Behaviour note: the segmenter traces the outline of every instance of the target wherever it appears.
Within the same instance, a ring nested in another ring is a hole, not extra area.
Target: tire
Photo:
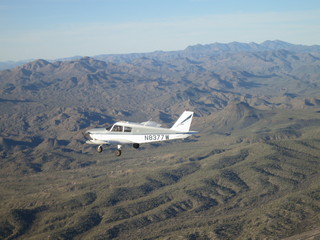
[[[97,151],[99,153],[101,153],[103,150],[102,146],[100,146],[102,145],[98,146]]]
[[[117,150],[116,149],[115,154],[117,157],[121,156],[121,150]]]
[[[137,143],[134,143],[133,146],[133,148],[137,149],[141,146]]]

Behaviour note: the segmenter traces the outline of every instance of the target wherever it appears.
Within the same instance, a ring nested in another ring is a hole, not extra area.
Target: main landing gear
[[[116,149],[115,154],[118,158],[118,156],[121,156],[122,150],[121,152],[122,145],[117,145],[117,151]],[[100,153],[104,150],[103,149],[102,145],[99,145],[97,148],[97,152]],[[134,143],[133,146],[133,148],[137,149],[141,146],[137,143]]]
[[[115,151],[115,155],[117,156],[121,156],[121,152],[122,154],[121,149],[121,147],[123,146],[119,145],[116,147],[119,148]],[[104,150],[103,149],[102,145],[99,145],[97,148],[97,152],[100,153]]]
[[[117,157],[121,156],[121,152],[122,154],[121,149],[122,146],[121,145],[117,145],[117,149],[118,148],[115,152],[115,154]]]

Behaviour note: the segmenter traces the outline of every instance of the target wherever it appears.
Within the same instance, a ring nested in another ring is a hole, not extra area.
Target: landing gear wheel
[[[133,146],[133,148],[137,149],[141,146],[137,143],[134,143]]]
[[[97,151],[99,153],[101,153],[103,150],[102,146],[100,146],[102,145],[98,146]]]
[[[115,154],[118,158],[121,154],[121,149],[120,151],[119,149],[115,151]]]

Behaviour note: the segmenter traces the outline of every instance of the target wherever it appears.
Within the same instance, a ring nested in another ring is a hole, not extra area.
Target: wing
[[[108,141],[98,140],[87,140],[86,142],[87,144],[91,144],[100,145],[109,144],[109,142]]]

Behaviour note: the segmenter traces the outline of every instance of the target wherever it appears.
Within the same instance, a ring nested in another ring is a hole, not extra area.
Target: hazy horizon
[[[313,0],[300,1],[292,0],[258,2],[247,0],[239,2],[234,0],[224,1],[195,0],[157,1],[138,0],[133,2],[128,0],[87,1],[83,0],[47,0],[13,1],[5,0],[0,3],[0,18],[2,35],[0,39],[0,61],[17,61],[29,59],[53,59],[77,56],[92,56],[102,54],[116,54],[144,52],[181,50],[191,45],[202,44],[208,44],[216,42],[226,43],[235,41],[260,43],[266,40],[280,40],[295,44],[316,45],[320,44],[320,34],[318,30],[320,26],[320,2]]]

